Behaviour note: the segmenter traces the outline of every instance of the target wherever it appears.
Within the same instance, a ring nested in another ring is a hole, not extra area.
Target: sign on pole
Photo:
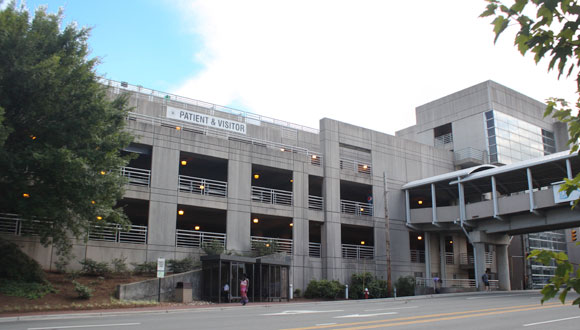
[[[163,258],[158,258],[157,263],[157,278],[164,278],[165,272],[165,259]]]

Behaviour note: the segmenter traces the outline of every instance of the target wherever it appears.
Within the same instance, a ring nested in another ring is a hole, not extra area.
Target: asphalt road
[[[0,330],[94,329],[113,330],[216,329],[286,329],[290,330],[309,329],[381,329],[385,328],[402,329],[459,329],[463,330],[492,329],[554,329],[580,329],[580,310],[577,306],[563,305],[558,301],[549,301],[542,306],[539,302],[540,296],[538,292],[520,291],[516,292],[499,292],[453,295],[438,295],[431,298],[407,298],[306,303],[237,305],[151,312],[123,312],[99,315],[93,314],[76,315],[68,314],[45,316],[25,317],[19,320],[11,318],[0,318]],[[570,301],[578,296],[570,294]]]

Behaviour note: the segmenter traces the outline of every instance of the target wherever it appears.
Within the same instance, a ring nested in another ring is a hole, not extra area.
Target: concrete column
[[[485,262],[485,243],[478,242],[473,244],[474,252],[474,269],[475,275],[476,285],[480,291],[484,291],[485,287],[482,280],[482,276],[486,269]]]
[[[441,280],[447,279],[446,278],[446,256],[445,245],[446,245],[444,233],[439,233],[439,241],[440,261],[440,276]]]
[[[508,245],[502,245],[496,245],[496,256],[497,272],[499,283],[499,289],[501,290],[510,291],[511,289],[509,270]]]
[[[338,122],[323,118],[320,122],[320,142],[323,155],[323,169],[324,173],[323,190],[323,195],[325,208],[324,213],[324,224],[322,228],[322,277],[329,280],[338,280],[344,283],[342,267],[341,226],[340,199],[340,152],[338,136]]]
[[[431,272],[432,274],[431,265],[431,236],[429,232],[425,232],[424,234],[425,242],[424,240],[425,248],[425,271],[426,273],[425,278],[431,278]]]
[[[290,270],[291,274],[291,283],[294,289],[299,289],[303,291],[306,287],[310,278],[306,278],[305,273],[306,268],[305,263],[308,258],[309,248],[309,232],[308,209],[308,174],[300,171],[294,171],[293,176],[294,214],[292,231],[293,235],[293,256],[292,260],[293,266]],[[294,168],[300,168],[300,164],[295,164]]]
[[[174,257],[170,253],[174,250],[177,215],[177,202],[179,159],[180,154],[179,143],[169,139],[168,141],[155,140],[152,150],[151,184],[150,191],[150,200],[148,224],[148,231],[147,260],[155,260],[159,257]]]
[[[226,249],[247,252],[251,251],[250,231],[251,227],[251,211],[250,207],[251,203],[250,197],[251,193],[251,171],[252,165],[250,160],[243,158],[233,150],[228,163],[228,203],[226,229],[227,239]]]

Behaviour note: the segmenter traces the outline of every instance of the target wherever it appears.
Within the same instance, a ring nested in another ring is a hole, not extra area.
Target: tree
[[[514,0],[509,7],[499,0],[486,0],[488,4],[486,10],[479,16],[484,17],[491,16],[495,17],[492,23],[496,41],[503,32],[511,25],[519,25],[519,30],[516,35],[514,42],[523,57],[528,52],[533,53],[536,64],[545,58],[549,60],[548,71],[557,70],[559,79],[562,75],[571,76],[576,76],[577,91],[580,92],[580,5],[578,0]],[[534,250],[529,257],[548,266],[553,262],[557,265],[555,275],[543,289],[542,303],[554,297],[562,290],[559,296],[560,300],[564,303],[567,293],[573,289],[580,294],[580,268],[574,273],[574,266],[569,262],[566,254],[549,251]],[[547,102],[547,106],[544,116],[551,115],[558,120],[567,124],[570,137],[568,143],[571,147],[571,152],[578,152],[580,135],[580,118],[577,113],[580,108],[580,97],[572,107],[566,100],[558,98],[550,98]],[[575,190],[580,188],[580,173],[572,179],[565,178],[561,190],[566,190],[568,194]],[[572,302],[580,307],[580,297]],[[579,203],[577,199],[573,207]],[[536,14],[531,16],[526,13]]]
[[[33,227],[43,244],[54,244],[61,255],[67,255],[71,246],[71,237],[84,237],[88,228],[95,224],[115,223],[127,225],[128,221],[122,210],[114,207],[123,194],[124,179],[118,169],[127,163],[119,152],[132,141],[131,135],[123,130],[128,109],[126,98],[108,99],[105,88],[100,84],[94,70],[98,60],[88,58],[89,51],[87,41],[90,30],[71,24],[61,29],[62,11],[49,15],[42,7],[31,17],[27,10],[19,8],[13,2],[0,12],[0,212],[18,214],[23,220],[23,226]]]

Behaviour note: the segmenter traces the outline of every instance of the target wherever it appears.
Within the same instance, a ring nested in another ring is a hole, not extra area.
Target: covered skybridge
[[[492,165],[483,165],[410,182],[403,186],[406,198],[406,218],[407,226],[413,229],[427,232],[450,231],[463,231],[474,248],[475,279],[479,279],[485,269],[484,258],[484,244],[492,244],[496,246],[499,284],[501,289],[509,289],[509,269],[507,251],[510,235],[568,228],[580,225],[580,213],[579,209],[571,210],[569,199],[559,193],[560,184],[564,177],[573,178],[580,170],[580,157],[567,151],[499,167]]]

